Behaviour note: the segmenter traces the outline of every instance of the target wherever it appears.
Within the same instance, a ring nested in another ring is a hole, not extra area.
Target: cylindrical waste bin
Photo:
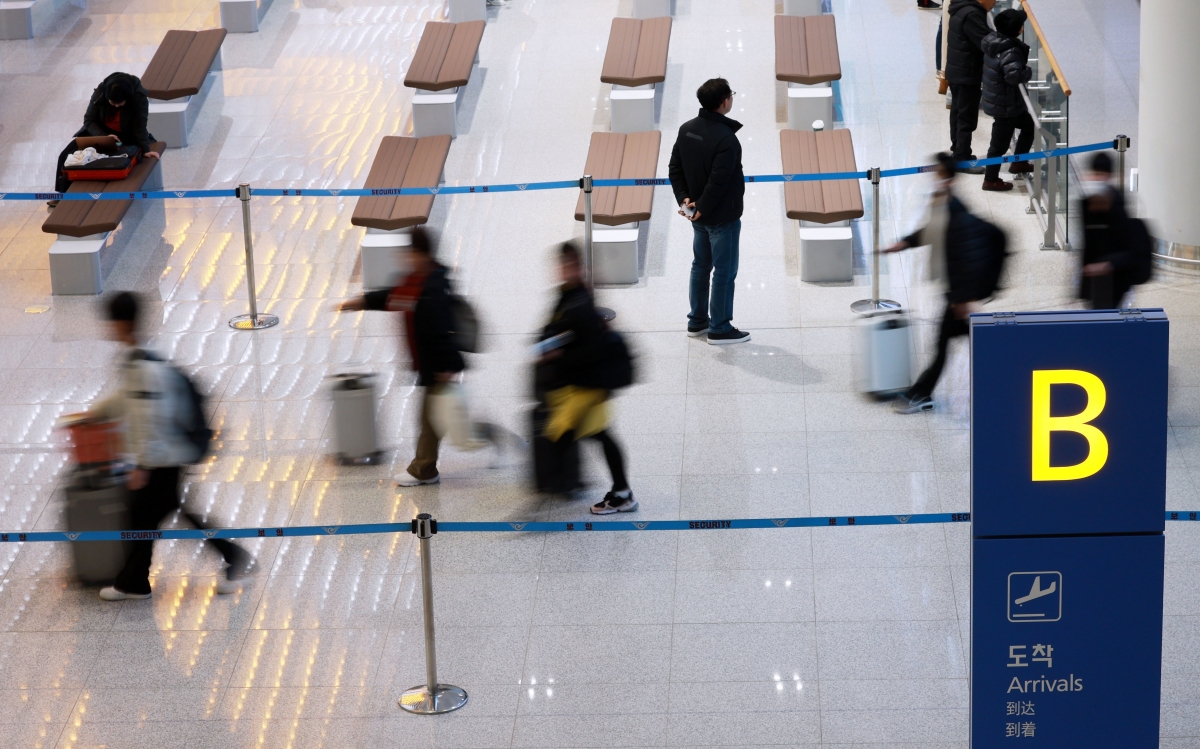
[[[376,463],[381,456],[377,441],[375,401],[376,397],[375,374],[344,373],[332,376],[333,415],[335,426],[337,459],[343,464],[354,465]]]

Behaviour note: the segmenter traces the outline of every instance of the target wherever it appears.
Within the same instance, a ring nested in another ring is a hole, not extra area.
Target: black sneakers
[[[708,333],[710,329],[708,324],[696,325],[689,324],[687,328],[687,332],[689,336],[697,337]]]
[[[721,333],[708,333],[707,340],[709,344],[714,345],[736,344],[737,343],[747,342],[751,340],[751,333],[733,328],[731,330]]]
[[[630,512],[638,510],[638,503],[631,493],[626,497],[619,497],[613,492],[609,492],[602,501],[596,504],[591,507],[591,513],[599,515],[606,515],[621,512]]]

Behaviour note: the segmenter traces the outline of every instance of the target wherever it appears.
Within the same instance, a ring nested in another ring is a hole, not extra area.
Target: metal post
[[[1061,250],[1057,240],[1058,158],[1047,158],[1047,179],[1044,194],[1044,206],[1046,225],[1041,250]],[[1046,130],[1045,137],[1047,141],[1047,150],[1053,151],[1058,148],[1057,139]]]
[[[439,683],[437,678],[436,661],[435,627],[429,541],[437,533],[436,522],[428,513],[418,514],[412,523],[412,533],[418,536],[422,576],[422,583],[426,661],[426,684],[406,690],[398,700],[399,707],[409,712],[419,714],[440,714],[450,712],[463,707],[468,699],[467,693],[459,687]]]
[[[1123,194],[1126,189],[1126,152],[1130,143],[1129,136],[1122,134],[1118,134],[1114,141],[1114,147],[1118,153],[1119,189]]]
[[[580,185],[584,192],[585,220],[584,225],[585,263],[585,280],[588,286],[592,286],[593,280],[593,206],[592,202],[593,180],[592,175],[585,175],[581,180]],[[596,306],[596,312],[606,321],[610,321],[616,318],[616,312],[605,307]]]
[[[868,168],[868,179],[872,182],[873,194],[873,224],[872,231],[873,235],[872,256],[872,299],[855,301],[852,305],[852,311],[861,314],[883,310],[898,310],[901,305],[893,300],[880,299],[879,281],[880,271],[880,195],[879,189],[881,174],[880,168]]]
[[[236,316],[229,321],[230,326],[238,330],[257,330],[272,327],[278,324],[279,319],[276,315],[258,313],[256,300],[251,220],[250,210],[251,190],[249,183],[241,183],[236,190],[236,194],[242,205],[247,286],[249,298],[250,314]]]

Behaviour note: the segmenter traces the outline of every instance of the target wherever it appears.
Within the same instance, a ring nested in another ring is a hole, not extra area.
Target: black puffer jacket
[[[1027,111],[1019,86],[1032,78],[1032,71],[1027,64],[1030,51],[1029,46],[1019,39],[993,32],[983,39],[984,65],[982,91],[982,101],[984,112],[995,118],[1005,118],[1017,116]]]
[[[104,124],[108,115],[113,108],[109,105],[106,92],[110,85],[118,81],[125,81],[133,92],[133,96],[120,109],[121,117],[120,130],[117,134],[123,144],[139,146],[144,153],[153,150],[154,137],[148,133],[148,93],[141,83],[139,78],[130,74],[118,72],[110,75],[93,91],[84,118],[84,127],[75,136],[103,136],[113,134]]]
[[[683,124],[679,130],[669,163],[669,177],[678,205],[685,198],[692,200],[700,214],[694,223],[710,226],[717,226],[737,220],[742,216],[745,187],[741,158],[742,150],[736,132],[742,127],[741,123],[717,113],[701,109],[698,117]]]
[[[958,198],[951,196],[947,207],[949,216],[944,243],[946,264],[947,300],[951,303],[962,303],[981,300],[989,296],[994,290],[989,288],[988,273],[993,257],[992,238],[987,224],[969,212]],[[911,248],[930,243],[930,238],[923,236],[926,230],[922,229],[903,239]]]
[[[980,83],[983,75],[983,53],[981,49],[982,40],[991,32],[987,19],[987,12],[977,0],[952,0],[949,9],[950,18],[947,45],[948,51],[945,69],[945,77],[948,82],[955,85]]]
[[[425,279],[411,314],[411,322],[407,327],[410,352],[414,359],[414,367],[418,372],[418,385],[425,387],[437,384],[437,374],[462,372],[466,367],[464,358],[457,348],[454,333],[454,314],[450,298],[452,288],[446,267],[436,263]],[[394,309],[390,297],[399,290],[384,289],[364,294],[364,309],[383,311]]]
[[[538,373],[539,385],[547,391],[567,385],[588,388],[603,388],[605,380],[602,370],[607,355],[605,323],[596,311],[592,292],[585,287],[578,285],[562,286],[561,295],[548,323],[543,329],[541,341],[568,332],[573,334],[570,342],[561,348],[561,355],[552,361],[549,368]]]

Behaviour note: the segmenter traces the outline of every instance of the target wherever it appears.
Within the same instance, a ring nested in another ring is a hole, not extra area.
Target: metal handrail
[[[1026,13],[1029,21],[1039,41],[1049,63],[1065,95],[1069,97],[1071,93],[1070,87],[1062,72],[1060,67],[1036,17],[1031,8],[1028,0],[1020,0],[1020,6]]]

